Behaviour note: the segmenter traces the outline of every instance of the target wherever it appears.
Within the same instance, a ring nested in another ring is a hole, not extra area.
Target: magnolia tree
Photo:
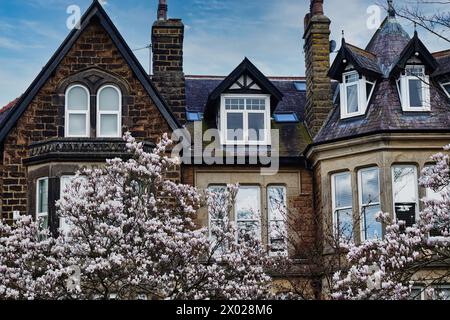
[[[269,259],[265,250],[251,234],[236,234],[236,228],[227,218],[237,192],[237,186],[228,186],[224,192],[203,195],[194,187],[173,182],[165,178],[178,164],[176,159],[167,156],[167,149],[171,143],[165,135],[151,154],[146,152],[128,133],[125,138],[131,157],[126,161],[119,159],[109,160],[103,169],[84,170],[77,175],[64,191],[64,197],[57,203],[58,213],[70,227],[56,239],[38,232],[38,225],[25,217],[15,227],[0,224],[0,298],[39,299],[135,299],[139,298],[158,299],[262,299],[271,298],[271,278],[267,272],[274,267],[275,259]],[[197,210],[207,203],[219,222],[213,225],[208,235],[208,229],[196,227],[195,220]]]
[[[448,187],[450,183],[449,151],[450,146],[446,146],[446,153],[439,153],[431,158],[435,164],[423,170],[420,182],[421,186],[432,189],[435,196],[423,199],[424,209],[420,214],[420,218],[413,227],[406,227],[402,221],[391,221],[388,214],[380,213],[377,218],[386,225],[386,231],[383,239],[370,240],[358,245],[351,243],[341,245],[348,250],[347,257],[349,268],[346,272],[340,271],[335,274],[332,297],[336,299],[375,299],[379,300],[394,299],[408,299],[420,297],[420,291],[426,291],[429,297],[438,299],[445,298],[442,292],[433,289],[450,280],[450,191]]]

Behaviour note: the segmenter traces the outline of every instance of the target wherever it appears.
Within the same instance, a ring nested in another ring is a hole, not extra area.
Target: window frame
[[[235,146],[267,146],[271,145],[271,134],[270,99],[270,95],[264,94],[222,94],[221,99],[220,116],[219,127],[222,145]],[[256,141],[249,141],[248,114],[264,114],[264,140]],[[243,140],[239,141],[232,140],[228,140],[227,115],[230,114],[243,114]],[[244,99],[244,110],[226,110],[226,99]],[[247,99],[261,99],[265,101],[265,110],[247,110]]]
[[[118,138],[122,137],[122,117],[123,101],[122,92],[120,88],[112,84],[106,84],[98,89],[96,99],[97,107],[96,105],[97,126],[96,124],[97,133],[97,137],[102,138]],[[100,99],[102,91],[108,88],[112,88],[118,93],[119,97],[119,110],[115,111],[100,111]],[[101,135],[101,115],[116,115],[118,119],[117,124],[117,135]]]
[[[372,239],[367,239],[366,236],[365,226],[366,222],[366,218],[363,214],[363,208],[370,207],[379,206],[381,211],[381,189],[380,172],[380,168],[377,166],[372,166],[360,169],[359,169],[357,174],[358,176],[357,182],[358,184],[358,197],[359,213],[359,217],[360,231],[361,241],[374,240]],[[378,195],[379,201],[365,206],[362,202],[363,201],[362,184],[362,174],[363,172],[372,170],[377,168],[378,176]],[[382,239],[383,234],[379,235]]]
[[[373,94],[376,85],[376,81],[373,82],[368,80],[364,75],[360,75],[359,71],[353,70],[342,73],[342,82],[340,85],[340,99],[341,119],[351,118],[357,116],[364,115],[366,111]],[[357,89],[357,93],[358,111],[349,113],[347,110],[348,106],[347,88],[356,85]],[[351,83],[347,83],[346,78],[351,75],[356,75],[359,80]],[[371,92],[367,95],[367,84],[372,84]]]
[[[393,216],[396,221],[397,219],[397,214],[395,208],[395,203],[396,205],[395,199],[394,178],[394,169],[399,167],[404,168],[414,168],[414,172],[417,182],[414,187],[415,191],[416,206],[415,215],[415,223],[417,223],[419,218],[420,218],[420,210],[419,206],[420,202],[419,195],[419,178],[417,166],[412,164],[392,164],[391,169],[391,178],[392,196]]]
[[[405,69],[400,76],[396,83],[403,111],[408,112],[420,112],[431,111],[431,101],[430,80],[430,76],[426,74],[426,69],[424,65],[410,64],[406,65]],[[409,80],[417,80],[421,81],[422,85],[422,96],[424,101],[422,106],[411,106],[410,95]],[[419,68],[418,67],[422,68],[424,76],[407,75],[407,69]]]
[[[89,89],[85,86],[81,84],[73,84],[68,87],[65,92],[65,137],[70,138],[86,138],[90,137],[90,117],[91,101],[91,97]],[[87,93],[87,110],[69,110],[69,104],[68,106],[69,98],[69,94],[71,90],[78,87],[81,88]],[[85,131],[86,129],[85,134],[81,135],[70,135],[69,124],[70,123],[69,118],[71,114],[78,115],[86,115]]]
[[[287,209],[287,193],[288,189],[285,185],[280,185],[274,184],[266,186],[267,198],[267,233],[268,231],[267,238],[267,243],[269,248],[271,244],[271,221],[278,222],[283,222],[285,231],[288,236],[288,223],[286,220],[274,219],[273,220],[271,216],[272,212],[270,204],[270,188],[282,188],[284,193],[284,205]],[[286,239],[285,250],[281,251],[273,251],[270,249],[268,250],[270,256],[274,256],[280,254],[288,254],[288,239]],[[286,216],[288,213],[286,210]],[[261,219],[262,221],[262,216]]]
[[[49,202],[49,181],[50,181],[49,177],[41,177],[36,180],[36,221],[39,222],[39,219],[43,217],[47,217],[48,225],[47,227],[50,228],[49,215],[49,206],[48,208]],[[40,212],[40,182],[43,181],[47,181],[47,212]]]
[[[338,238],[340,234],[338,224],[337,226],[338,221],[336,212],[338,211],[351,209],[350,210],[352,213],[352,231],[354,227],[353,215],[354,213],[353,204],[354,194],[352,188],[352,176],[351,172],[347,171],[343,171],[345,172],[340,172],[332,174],[331,177],[331,182],[332,204],[332,210],[333,232],[333,237]],[[346,175],[350,176],[350,192],[352,196],[352,203],[350,207],[337,207],[336,202],[336,177],[340,176],[344,176],[342,175]],[[352,234],[352,237],[354,237],[354,234]]]
[[[211,226],[213,221],[224,221],[224,219],[212,219],[212,215],[211,215],[209,206],[207,206],[208,222],[208,238],[210,241],[213,240],[212,233],[211,234],[212,229]],[[225,192],[227,189],[227,185],[225,184],[212,184],[208,186],[207,189],[209,191],[214,188],[221,189]],[[231,217],[227,217],[228,219]]]

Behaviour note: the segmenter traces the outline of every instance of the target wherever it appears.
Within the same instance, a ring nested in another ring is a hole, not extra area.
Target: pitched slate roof
[[[423,59],[425,64],[434,75],[450,74],[450,51],[441,52],[431,55],[420,40],[417,34],[411,39],[395,18],[395,14],[391,14],[384,21],[367,46],[366,50],[357,52],[366,54],[366,51],[376,57],[378,65],[383,72],[383,76],[378,78],[373,94],[365,115],[346,119],[340,119],[340,110],[339,99],[336,99],[335,104],[324,125],[314,140],[314,144],[322,144],[380,132],[450,132],[450,102],[437,83],[431,86],[431,112],[403,112],[396,84],[396,76],[393,71],[403,67],[405,63],[415,52],[420,51],[419,58]],[[340,62],[335,60],[335,64]]]
[[[38,92],[51,76],[56,68],[79,37],[84,31],[93,19],[97,19],[104,28],[134,73],[165,119],[173,130],[181,128],[180,124],[151,82],[149,77],[107,14],[98,0],[94,0],[89,8],[82,17],[80,22],[81,28],[72,30],[68,36],[61,45],[27,90],[18,101],[16,106],[13,111],[8,113],[3,120],[3,124],[0,128],[0,143],[2,143],[19,118],[25,111]]]
[[[385,76],[389,74],[393,65],[397,60],[400,54],[404,49],[410,40],[410,37],[397,20],[395,16],[387,16],[368,44],[365,50],[376,55],[379,65]]]
[[[295,84],[297,82],[306,82],[305,78],[301,77],[268,77],[272,84],[283,94],[283,98],[278,104],[274,113],[295,112],[300,120],[303,121],[304,117],[304,109],[306,102],[306,91],[300,91],[296,89]],[[223,76],[186,76],[186,107],[187,111],[196,112],[204,112],[210,95],[223,81],[226,78]]]
[[[272,122],[272,129],[279,129],[280,139],[279,151],[281,157],[298,157],[302,152],[312,141],[304,123],[304,116],[306,101],[306,91],[300,91],[296,89],[295,82],[305,82],[305,77],[266,77],[282,94],[282,99],[276,107],[274,113],[295,113],[299,119],[299,123],[278,123]],[[204,112],[210,95],[223,81],[227,77],[223,76],[186,76],[186,105],[187,111],[194,112]],[[188,123],[187,127],[191,132],[193,129],[193,125]]]
[[[442,76],[443,75],[450,74],[450,50],[446,50],[444,51],[437,52],[432,54],[436,60],[438,64],[438,68],[437,69],[433,74],[434,77]]]

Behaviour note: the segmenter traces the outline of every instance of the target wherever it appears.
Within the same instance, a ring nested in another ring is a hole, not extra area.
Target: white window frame
[[[445,88],[445,86],[450,86],[450,82],[440,82],[440,85],[444,91],[446,95],[450,98],[450,92],[448,92]]]
[[[49,215],[48,208],[49,202],[47,198],[47,212],[40,212],[40,182],[43,181],[47,181],[47,197],[48,197],[49,193],[49,178],[47,177],[43,177],[36,180],[36,221],[40,221],[38,220],[43,217],[47,217],[47,219],[49,219]],[[50,227],[50,225],[47,226]]]
[[[90,137],[90,124],[89,126],[90,120],[90,92],[88,88],[80,84],[76,84],[68,87],[65,93],[65,137],[82,138]],[[86,92],[87,96],[87,110],[69,110],[68,102],[69,100],[69,94],[71,90],[78,87],[81,88]],[[85,126],[86,132],[82,135],[70,135],[69,124],[69,116],[73,114],[74,115],[86,115],[86,121]]]
[[[341,119],[344,119],[353,117],[363,115],[365,114],[370,101],[374,91],[376,85],[376,81],[374,82],[368,81],[366,77],[360,75],[357,71],[353,70],[342,74],[342,82],[340,85],[341,99],[340,97],[341,113]],[[348,100],[347,95],[347,88],[355,85],[357,86],[358,102],[358,111],[351,113],[347,112],[347,104]],[[358,81],[349,83],[346,82],[346,76],[357,75],[359,79]],[[371,84],[372,86],[371,92],[367,98],[367,84]]]
[[[351,210],[353,216],[354,211],[353,208],[353,190],[349,190],[352,194],[352,205],[348,207],[337,207],[336,202],[336,177],[346,175],[350,175],[350,179],[351,183],[352,176],[351,172],[346,171],[348,172],[343,172],[332,174],[331,179],[332,204],[332,210],[333,230],[333,234],[336,239],[339,235],[339,229],[336,212],[342,210]],[[352,229],[354,226],[354,222],[352,218]],[[350,188],[352,187],[351,185]]]
[[[425,66],[421,65],[407,65],[404,71],[396,82],[402,106],[403,111],[408,112],[431,111],[430,92],[430,77],[424,73],[426,73]],[[409,83],[410,80],[420,80],[422,83],[422,88],[423,106],[411,106],[410,102],[410,98]],[[407,69],[419,68],[419,67],[423,68],[423,73],[425,75],[420,77],[416,76],[407,76]]]
[[[359,207],[360,227],[361,241],[366,241],[365,230],[364,228],[366,223],[365,222],[365,215],[363,215],[363,210],[365,207],[369,207],[380,206],[380,211],[381,209],[381,195],[380,190],[381,186],[380,175],[380,168],[376,166],[372,166],[372,167],[365,168],[358,170],[358,199]],[[378,202],[374,202],[369,205],[363,205],[362,200],[363,202],[362,195],[363,197],[362,190],[362,173],[366,171],[369,171],[375,169],[375,167],[378,171],[378,196],[379,200]],[[381,233],[380,238],[384,237]],[[373,239],[368,239],[371,240]]]
[[[271,130],[270,107],[270,95],[253,95],[231,94],[223,94],[221,97],[221,106],[219,128],[221,136],[222,145],[236,145],[241,146],[245,145],[256,146],[271,145]],[[264,140],[260,141],[249,141],[248,117],[249,113],[253,114],[257,113],[264,114],[264,126],[265,124]],[[228,140],[227,129],[227,117],[228,113],[243,114],[243,141]],[[244,110],[226,110],[226,106],[225,103],[226,99],[244,99]],[[265,110],[247,110],[247,99],[265,99]]]
[[[103,86],[98,90],[97,95],[97,137],[104,138],[118,138],[122,137],[122,92],[118,87],[114,85],[109,84]],[[103,90],[108,88],[111,88],[117,91],[119,98],[119,111],[100,111],[100,97]],[[118,117],[117,126],[117,135],[101,135],[101,115],[115,115]]]
[[[236,233],[236,243],[238,243],[239,239],[239,222],[258,222],[259,226],[259,229],[257,233],[257,240],[261,241],[262,239],[262,209],[261,198],[262,200],[261,186],[259,185],[254,185],[248,184],[250,185],[243,185],[239,186],[239,190],[238,192],[242,189],[257,189],[258,191],[258,197],[257,201],[259,209],[259,220],[251,219],[238,219],[237,204],[237,195],[234,207],[234,219],[236,227],[237,232]]]
[[[267,207],[268,229],[267,242],[270,247],[271,243],[271,223],[272,221],[277,222],[282,222],[284,225],[285,230],[286,234],[288,234],[288,230],[287,216],[286,219],[284,220],[277,219],[273,219],[272,220],[269,199],[270,201],[270,192],[269,192],[271,188],[279,188],[283,189],[284,195],[284,202],[283,204],[286,209],[287,207],[287,187],[284,185],[268,185],[266,189],[267,189]],[[288,239],[285,239],[286,243],[285,250],[283,251],[277,251],[275,252],[271,250],[269,250],[269,255],[278,255],[279,253],[283,254],[287,254],[288,252]],[[287,209],[285,213],[287,215],[288,215]]]
[[[419,203],[419,184],[418,177],[419,179],[417,167],[415,165],[401,164],[393,164],[391,167],[391,176],[392,190],[392,194],[393,216],[396,221],[397,220],[397,216],[395,208],[395,199],[394,178],[394,169],[397,168],[414,168],[414,173],[417,180],[417,184],[416,182],[414,188],[416,203],[415,222],[417,223],[420,216]]]

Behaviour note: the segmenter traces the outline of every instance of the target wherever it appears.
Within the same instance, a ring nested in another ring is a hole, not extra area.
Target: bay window
[[[332,201],[333,223],[333,230],[334,236],[338,239],[351,240],[353,237],[353,199],[351,181],[351,173],[346,172],[332,175]]]
[[[282,186],[270,186],[267,188],[268,210],[268,244],[270,249],[270,253],[274,254],[281,253],[287,253],[287,214],[286,187]]]
[[[358,173],[359,204],[361,215],[360,225],[361,227],[361,237],[362,241],[373,239],[378,239],[382,237],[382,224],[375,219],[381,209],[380,204],[380,194],[379,171],[375,166],[374,168],[361,169]]]
[[[222,134],[222,140],[224,144],[239,145],[270,145],[270,96],[266,95],[257,95],[245,97],[234,95],[222,95],[222,101],[220,127]]]
[[[36,219],[38,222],[40,230],[45,230],[49,228],[49,219],[48,200],[49,178],[39,178],[36,183]]]
[[[430,111],[430,89],[429,82],[430,80],[428,75],[426,75],[425,68],[423,65],[407,65],[403,73],[397,83],[403,110],[406,111]]]
[[[417,170],[416,166],[410,165],[397,165],[392,167],[392,182],[394,209],[396,219],[400,221],[404,221],[406,227],[411,227],[416,223],[416,219],[418,215],[419,209],[418,182]]]
[[[97,100],[97,133],[98,137],[103,137],[110,138],[121,137],[121,124],[122,102],[122,97],[121,92],[116,86],[108,85],[103,87],[98,91]]]
[[[351,71],[343,74],[343,80],[340,86],[341,98],[341,118],[347,118],[362,115],[366,112],[367,107],[373,92],[376,83],[370,81],[364,76],[360,76],[357,71]]]
[[[86,87],[79,85],[73,85],[67,89],[65,97],[66,97],[65,108],[65,137],[89,137],[89,119],[90,99],[90,95],[89,91]]]
[[[62,176],[60,179],[60,199],[63,199],[64,194],[67,188],[76,176]],[[70,225],[69,221],[65,218],[64,217],[60,217],[59,226],[60,230],[65,234],[67,234],[70,230]]]

